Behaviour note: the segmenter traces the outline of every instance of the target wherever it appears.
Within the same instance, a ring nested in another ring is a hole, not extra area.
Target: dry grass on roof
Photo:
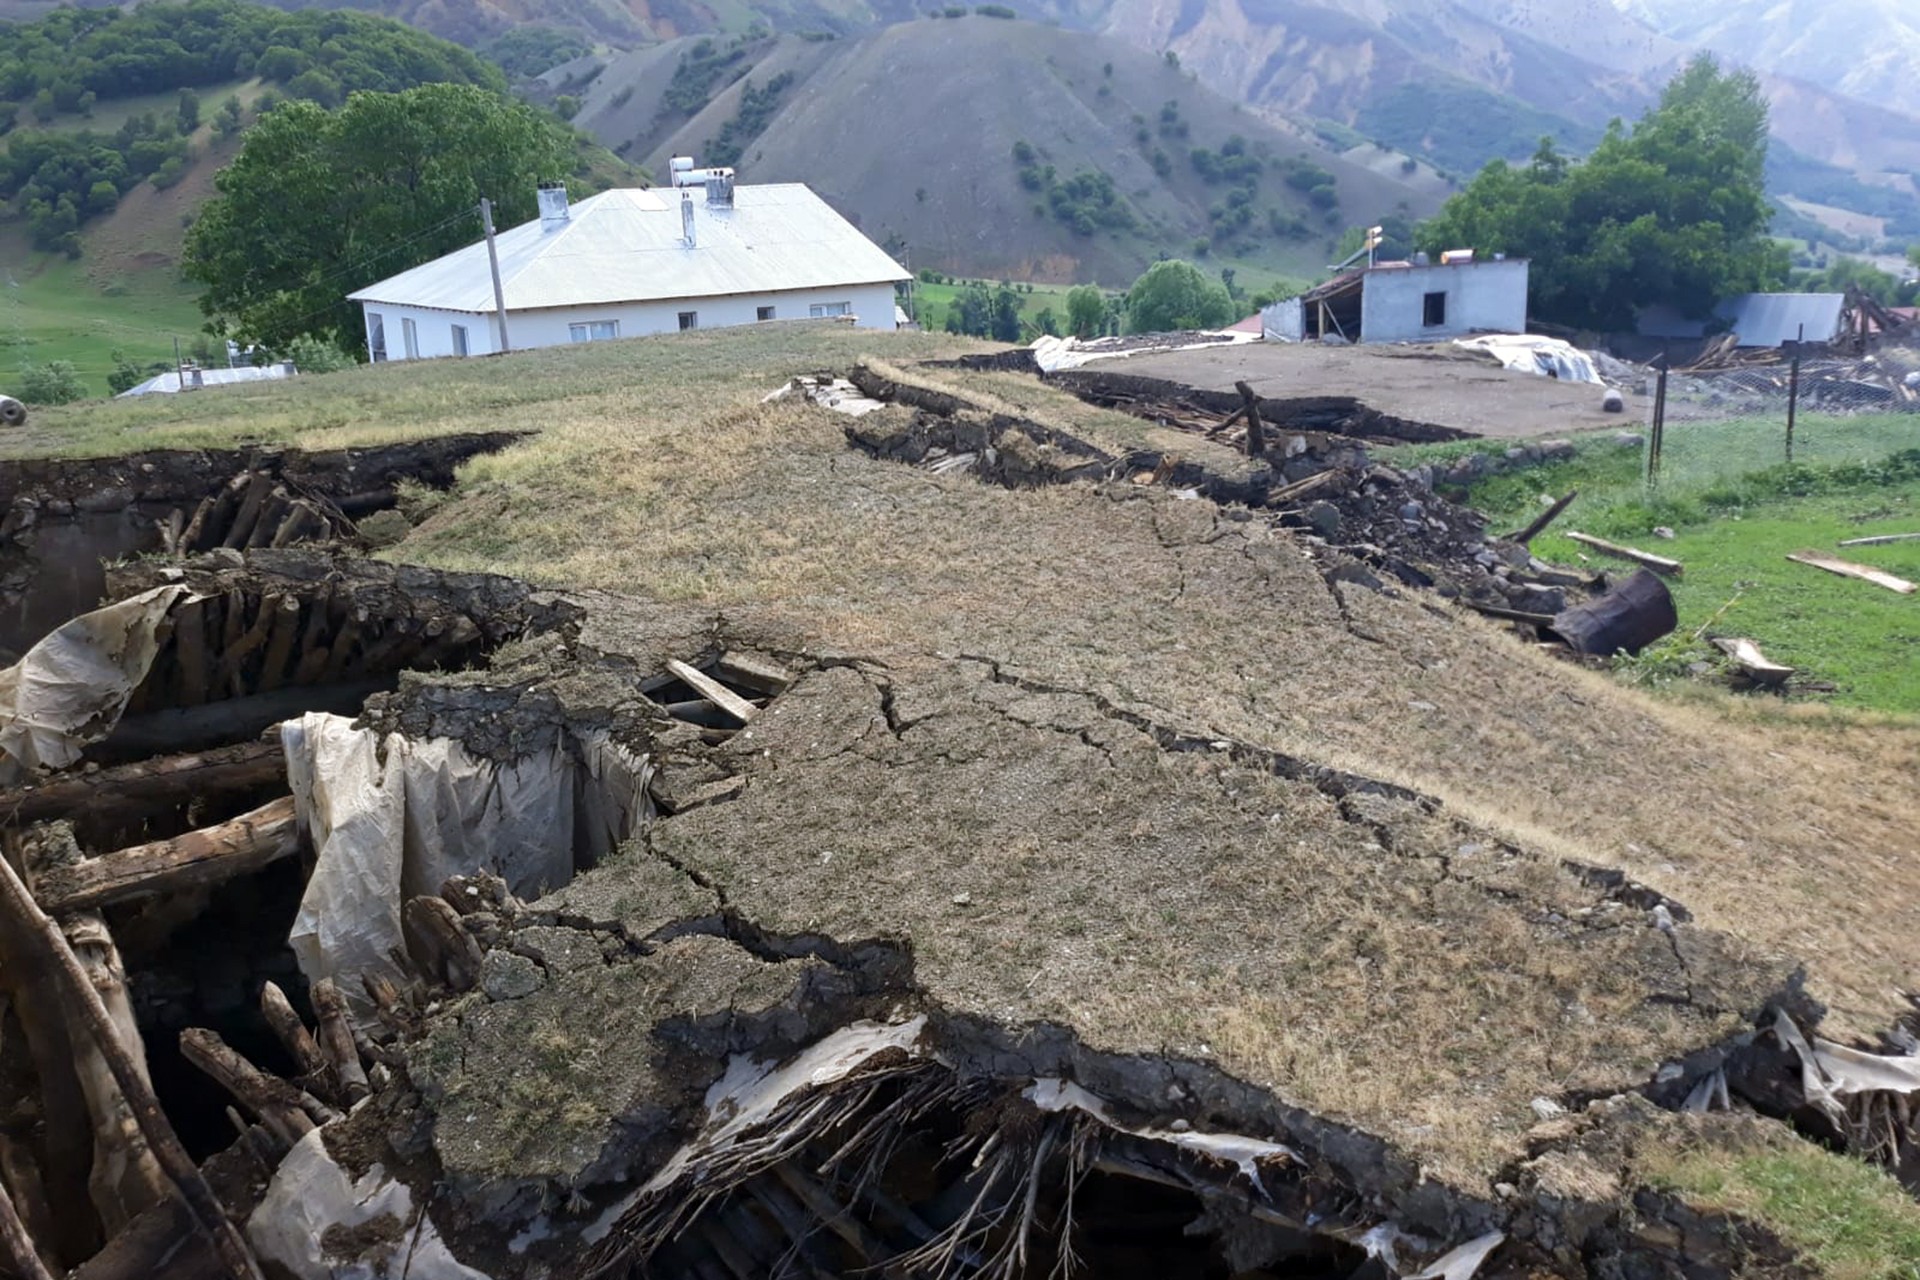
[[[1914,983],[1912,939],[1920,934],[1919,730],[1905,722],[1760,714],[1731,699],[1663,702],[1527,649],[1489,624],[1440,612],[1433,600],[1341,588],[1339,601],[1292,540],[1198,503],[1078,487],[1020,494],[870,460],[845,446],[841,418],[801,405],[759,406],[779,359],[749,347],[707,391],[677,397],[636,364],[639,386],[591,424],[556,424],[540,441],[471,464],[462,493],[398,552],[431,562],[776,616],[836,651],[985,653],[1062,687],[1097,690],[1116,702],[1439,795],[1473,818],[1574,859],[1624,868],[1692,907],[1705,923],[1808,961],[1813,991],[1836,1008],[1836,1029],[1864,1034],[1887,1024]],[[786,358],[789,371],[816,368],[853,349],[841,342]],[[1076,404],[1035,383],[1027,393],[1070,422]],[[914,380],[964,391],[940,371],[911,370]]]

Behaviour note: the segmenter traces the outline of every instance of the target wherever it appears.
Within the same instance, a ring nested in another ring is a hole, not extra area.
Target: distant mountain
[[[1211,260],[1302,276],[1321,273],[1341,233],[1394,214],[1417,217],[1436,207],[1444,185],[1415,161],[1365,151],[1354,161],[1217,94],[1172,64],[1111,38],[985,15],[896,24],[862,39],[683,40],[613,58],[591,79],[575,122],[608,146],[662,174],[672,154],[737,165],[741,182],[806,181],[877,239],[909,253],[911,265],[976,276],[1125,284],[1162,252],[1190,256],[1201,239]],[[556,88],[587,73],[573,65],[549,75]]]
[[[1623,14],[1676,41],[1713,50],[1749,66],[1808,82],[1835,93],[1920,117],[1920,5],[1911,0],[1613,0]]]

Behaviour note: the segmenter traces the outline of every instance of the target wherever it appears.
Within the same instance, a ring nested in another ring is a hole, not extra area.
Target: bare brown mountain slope
[[[615,58],[593,82],[576,121],[606,144],[662,173],[674,153],[708,159],[729,123],[741,116],[745,95],[790,77],[769,120],[739,138],[738,172],[744,182],[805,181],[876,239],[907,247],[913,264],[981,276],[1125,284],[1161,253],[1188,254],[1196,238],[1211,237],[1214,255],[1302,276],[1322,271],[1339,232],[1402,209],[1417,217],[1437,205],[1431,181],[1416,190],[1394,166],[1382,173],[1351,163],[1255,112],[1217,96],[1173,65],[1115,40],[1028,23],[976,16],[898,25],[858,41],[810,42],[787,38],[762,42],[725,74],[741,76],[690,117],[673,115],[661,97],[689,41]],[[1022,140],[1034,149],[1033,165],[1063,184],[1081,172],[1107,174],[1135,226],[1078,231],[1045,203],[1050,192],[1024,181],[1013,148]],[[1247,229],[1229,238],[1209,214],[1230,199],[1232,182],[1206,180],[1193,164],[1194,149],[1217,152],[1237,134],[1265,166]],[[1306,188],[1321,179],[1287,181],[1285,165],[1315,165],[1334,186],[1335,204],[1317,204]],[[1299,222],[1274,231],[1273,216]]]

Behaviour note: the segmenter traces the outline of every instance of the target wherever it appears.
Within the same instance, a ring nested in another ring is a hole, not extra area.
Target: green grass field
[[[1672,583],[1681,625],[1669,639],[1620,666],[1627,677],[1657,684],[1685,677],[1693,663],[1721,661],[1707,636],[1751,637],[1772,659],[1795,666],[1811,679],[1832,682],[1837,703],[1891,711],[1920,713],[1920,599],[1788,561],[1788,553],[1814,549],[1920,582],[1920,541],[1839,550],[1842,539],[1920,530],[1920,417],[1889,416],[1808,419],[1792,467],[1778,460],[1778,424],[1747,422],[1691,425],[1678,448],[1670,441],[1659,485],[1647,486],[1641,450],[1620,448],[1607,434],[1584,442],[1573,461],[1494,476],[1470,486],[1466,497],[1504,531],[1526,524],[1548,497],[1579,489],[1575,503],[1532,547],[1541,558],[1555,563],[1620,568],[1564,536],[1569,531],[1584,532],[1681,560],[1685,573]],[[1473,447],[1450,446],[1417,454],[1446,459]],[[1657,527],[1674,531],[1670,540],[1654,534]]]
[[[119,350],[138,363],[172,359],[175,337],[185,346],[200,334],[204,318],[196,307],[193,288],[167,271],[153,270],[98,281],[91,277],[85,257],[76,262],[38,254],[24,266],[13,266],[0,279],[0,390],[10,390],[22,365],[64,360],[72,362],[93,395],[109,395],[107,376],[114,366],[113,352]]]
[[[179,100],[179,90],[103,100],[96,103],[91,113],[60,112],[44,123],[33,117],[30,109],[22,108],[18,126],[25,131],[54,132],[90,131],[111,134],[133,116],[149,112],[162,119],[176,116]],[[256,79],[242,79],[201,87],[195,90],[201,102],[202,133],[227,96],[236,95],[249,105],[265,87]]]

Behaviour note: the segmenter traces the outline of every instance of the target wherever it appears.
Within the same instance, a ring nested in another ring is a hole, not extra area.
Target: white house
[[[1386,263],[1347,272],[1299,296],[1275,304],[1262,312],[1265,337],[1310,342],[1326,337],[1366,343],[1439,341],[1487,332],[1520,333],[1526,330],[1529,269],[1525,259],[1474,260],[1468,251],[1445,255],[1440,265],[1417,262]]]
[[[910,275],[803,184],[734,185],[730,169],[692,170],[690,160],[675,158],[672,189],[611,189],[570,206],[563,186],[539,190],[541,217],[495,236],[506,332],[503,344],[487,244],[483,240],[348,295],[363,306],[369,353],[373,361],[472,355],[663,332],[794,319],[847,317],[863,328],[895,328],[895,285]]]

